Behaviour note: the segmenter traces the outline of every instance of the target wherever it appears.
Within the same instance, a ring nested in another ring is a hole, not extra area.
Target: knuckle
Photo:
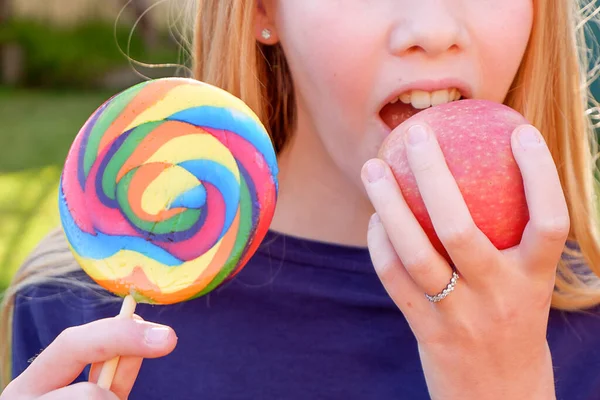
[[[397,260],[390,260],[381,264],[378,268],[378,273],[382,281],[386,282],[390,282],[394,280],[396,275],[397,275],[397,271],[400,266]]]
[[[570,221],[568,216],[560,216],[552,218],[547,218],[536,220],[533,224],[534,229],[541,238],[552,241],[563,241],[567,239],[570,229]]]
[[[412,163],[411,168],[414,173],[421,173],[434,171],[436,167],[436,164],[433,160],[428,157],[423,157],[415,160],[412,160]]]
[[[546,312],[551,306],[553,294],[553,290],[540,290],[534,297],[532,303],[532,309],[541,312]]]
[[[497,308],[495,312],[491,314],[490,318],[494,325],[508,326],[516,323],[518,319],[519,315],[522,311],[515,307],[511,307],[506,306]]]
[[[438,236],[441,242],[448,246],[453,247],[463,247],[467,246],[473,242],[476,235],[476,227],[472,224],[454,224],[440,230]]]
[[[101,344],[97,344],[93,349],[94,354],[95,352],[95,358],[98,359],[103,360],[107,360],[115,356],[111,355],[107,347]]]
[[[414,276],[421,276],[425,277],[431,275],[435,261],[436,260],[434,256],[431,252],[422,250],[413,252],[410,256],[403,260],[403,264],[409,273]]]
[[[54,342],[56,344],[59,346],[63,346],[71,344],[79,337],[78,331],[77,327],[68,327],[59,334],[56,338]]]
[[[537,282],[533,285],[529,285],[527,289],[529,293],[529,302],[531,310],[534,310],[538,312],[546,312],[546,310],[550,308],[554,294],[554,279],[550,279]]]
[[[76,356],[83,357],[91,359],[104,360],[112,358],[109,349],[106,344],[101,343],[86,336],[85,331],[82,327],[74,326],[76,327],[69,327],[62,331],[57,337],[54,342],[55,345],[60,348],[68,348]],[[82,349],[85,348],[85,352],[77,351]],[[79,360],[83,362],[85,360]]]

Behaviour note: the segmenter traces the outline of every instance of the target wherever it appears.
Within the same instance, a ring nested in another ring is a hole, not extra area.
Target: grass
[[[57,203],[59,177],[67,153],[72,141],[82,125],[92,112],[109,97],[112,93],[96,93],[17,91],[2,89],[0,95],[0,292],[7,286],[14,272],[37,243],[52,229],[59,226]]]
[[[7,43],[18,46],[23,52],[22,79],[23,86],[28,87],[93,89],[102,86],[100,82],[106,73],[128,67],[127,55],[134,60],[155,65],[179,61],[179,49],[165,31],[156,32],[157,38],[156,45],[150,50],[144,45],[139,29],[134,29],[129,23],[118,24],[116,30],[111,22],[90,20],[85,23],[68,26],[55,26],[46,22],[23,19],[11,19],[5,23],[0,31],[0,44]],[[119,48],[128,55],[122,54]]]
[[[110,97],[110,93],[43,92],[43,91],[0,90],[0,118],[2,129],[0,133],[0,174],[40,168],[48,166],[62,166],[71,143],[81,126],[94,110]]]

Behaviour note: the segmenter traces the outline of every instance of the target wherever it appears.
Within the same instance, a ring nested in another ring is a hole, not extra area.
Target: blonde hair
[[[592,4],[578,5],[576,1],[556,1],[534,0],[535,16],[529,46],[505,103],[519,111],[544,134],[556,162],[567,200],[572,221],[569,239],[577,243],[579,249],[565,250],[571,258],[560,261],[552,307],[565,310],[582,310],[600,304],[600,244],[596,230],[598,226],[594,175],[596,143],[587,110],[589,102],[586,46],[583,29],[596,12]],[[278,153],[284,148],[294,127],[296,113],[291,75],[281,46],[262,46],[254,38],[254,14],[256,5],[254,0],[195,0],[183,14],[196,16],[187,44],[193,56],[192,70],[195,78],[225,89],[245,101],[265,123]],[[54,279],[60,281],[60,277],[79,268],[68,250],[62,231],[57,230],[41,242],[15,276],[11,286],[5,294],[0,313],[0,353],[1,383],[7,384],[10,378],[10,352],[11,320],[16,293],[28,286]],[[583,260],[588,267],[580,267]]]

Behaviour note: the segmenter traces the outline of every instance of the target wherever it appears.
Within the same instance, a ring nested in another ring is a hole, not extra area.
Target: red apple
[[[500,250],[512,247],[519,243],[529,216],[521,174],[511,151],[511,136],[516,126],[529,123],[522,115],[507,106],[489,101],[471,99],[453,102],[429,108],[409,118],[385,139],[378,156],[389,164],[399,185],[404,198],[436,249],[450,262],[450,258],[436,234],[407,161],[403,137],[406,127],[418,122],[426,123],[436,136],[449,168],[456,181],[476,225],[491,241]],[[442,200],[444,193],[438,193]]]

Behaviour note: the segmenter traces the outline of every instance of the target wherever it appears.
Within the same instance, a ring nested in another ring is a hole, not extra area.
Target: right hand
[[[11,382],[0,396],[0,400],[32,400],[95,399],[126,400],[131,392],[141,366],[143,358],[157,358],[169,354],[176,347],[177,339],[174,331],[166,326],[149,323],[139,319],[109,318],[93,322],[85,325],[69,328],[62,332],[31,364],[21,375]],[[117,356],[121,356],[110,391],[102,389],[96,384],[102,364]],[[88,364],[92,364],[89,382],[72,384]]]

